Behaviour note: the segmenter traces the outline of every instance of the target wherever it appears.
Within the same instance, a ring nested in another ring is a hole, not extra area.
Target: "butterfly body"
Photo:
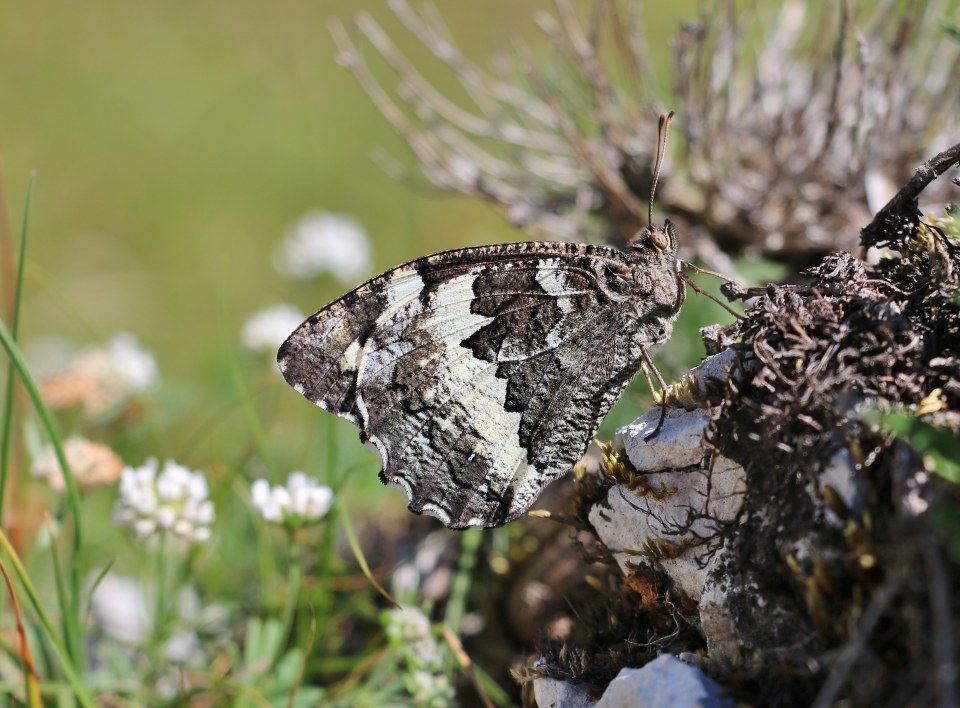
[[[401,265],[367,282],[309,317],[283,344],[277,358],[285,379],[310,401],[355,423],[382,463],[381,480],[404,488],[412,511],[433,513],[451,528],[500,526],[525,512],[548,482],[569,471],[586,449],[607,412],[640,367],[645,349],[668,338],[684,298],[672,225],[641,230],[625,252],[610,247],[551,242],[525,242],[443,252]]]

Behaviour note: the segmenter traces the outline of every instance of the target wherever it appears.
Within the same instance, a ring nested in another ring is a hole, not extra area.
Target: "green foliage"
[[[864,414],[864,418],[903,440],[921,456],[926,468],[954,484],[960,484],[960,437],[947,428],[930,424],[907,411],[897,411],[883,414],[878,411],[870,411]],[[931,512],[935,523],[947,539],[952,555],[960,562],[960,503],[947,499],[933,508]]]
[[[864,414],[865,419],[878,425],[883,429],[894,434],[909,444],[922,458],[929,469],[955,484],[960,484],[960,438],[947,428],[933,425],[906,411],[897,411],[884,414],[875,411]]]
[[[956,40],[960,41],[960,24],[946,17],[940,20],[940,25],[945,32]]]
[[[244,677],[243,686],[248,689],[255,689],[260,696],[272,705],[285,704],[300,680],[300,672],[304,659],[304,651],[297,646],[283,652],[286,637],[281,622],[273,618],[262,619],[254,617],[248,622],[246,635],[243,645],[243,661],[239,673]],[[297,690],[294,704],[297,708],[317,705],[323,699],[324,691],[317,687],[302,687]],[[257,705],[251,699],[241,695],[234,705],[240,708]],[[274,661],[279,652],[280,658]]]
[[[951,554],[956,561],[960,562],[960,504],[954,503],[946,503],[936,508],[932,511],[936,523],[948,540]]]

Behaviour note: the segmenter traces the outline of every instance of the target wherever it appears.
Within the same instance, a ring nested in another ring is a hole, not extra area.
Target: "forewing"
[[[312,315],[295,330],[278,350],[278,365],[286,381],[309,400],[326,410],[346,418],[362,428],[363,423],[356,406],[356,383],[364,345],[376,329],[378,320],[418,297],[422,287],[422,281],[409,263],[368,281]]]
[[[405,489],[412,510],[432,512],[453,528],[500,525],[524,513],[547,483],[566,472],[585,450],[602,419],[639,365],[639,352],[631,349],[633,323],[612,285],[628,273],[621,252],[599,247],[533,242],[447,252],[407,264],[376,278],[314,315],[295,332],[281,350],[279,360],[286,379],[312,401],[357,423],[382,459],[382,479]]]

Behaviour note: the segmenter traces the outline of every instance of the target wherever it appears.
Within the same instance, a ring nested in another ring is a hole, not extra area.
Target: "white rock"
[[[732,349],[724,349],[723,351],[705,358],[682,379],[688,383],[692,390],[701,395],[705,394],[710,386],[716,382],[726,380],[730,369],[740,354]]]
[[[697,464],[703,459],[706,453],[702,446],[703,432],[709,422],[709,413],[705,410],[668,409],[663,426],[657,435],[649,440],[645,439],[655,429],[662,411],[658,407],[650,410],[632,423],[617,430],[614,442],[615,449],[624,450],[635,469],[645,472],[654,472],[667,469],[677,469]]]
[[[817,488],[815,493],[810,484],[808,491],[817,504],[823,504],[822,500],[825,487],[829,486],[833,488],[848,509],[856,515],[860,514],[862,507],[862,484],[856,471],[852,457],[848,450],[842,449],[832,457],[826,466],[817,478],[816,482]],[[825,516],[838,528],[843,528],[844,522],[830,508],[824,505]]]
[[[534,680],[534,694],[537,706],[541,708],[591,708],[597,704],[597,699],[591,697],[587,688],[582,685],[577,685],[554,679],[546,678],[539,678]]]
[[[675,488],[677,492],[659,501],[651,494],[640,496],[621,486],[611,487],[604,503],[596,504],[590,511],[589,520],[603,544],[611,551],[625,574],[641,559],[638,554],[648,539],[663,539],[679,543],[682,537],[677,535],[677,528],[687,525],[689,512],[693,510],[699,516],[689,524],[688,534],[706,538],[717,531],[718,523],[733,520],[739,511],[745,490],[745,472],[738,464],[726,458],[719,457],[714,461],[712,474],[702,469],[662,472],[643,475],[652,488]],[[700,598],[707,575],[713,567],[713,562],[701,568],[700,557],[706,549],[701,546],[688,548],[678,558],[661,558],[657,563],[693,600]]]
[[[707,643],[707,649],[711,654],[732,659],[737,656],[741,643],[732,612],[729,586],[733,579],[727,577],[718,581],[714,572],[706,580],[698,605],[700,626]],[[711,569],[721,567],[721,557],[725,551],[720,551],[715,562],[711,564]]]
[[[683,663],[673,655],[665,654],[639,669],[624,668],[610,684],[595,708],[634,708],[639,705],[645,708],[683,708],[688,707],[711,708],[725,708],[734,706],[733,701],[722,697],[719,685],[697,668]]]

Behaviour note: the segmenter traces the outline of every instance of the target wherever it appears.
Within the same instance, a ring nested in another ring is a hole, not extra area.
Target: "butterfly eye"
[[[670,241],[665,229],[653,228],[650,233],[650,237],[651,241],[656,248],[662,251],[668,249]]]

